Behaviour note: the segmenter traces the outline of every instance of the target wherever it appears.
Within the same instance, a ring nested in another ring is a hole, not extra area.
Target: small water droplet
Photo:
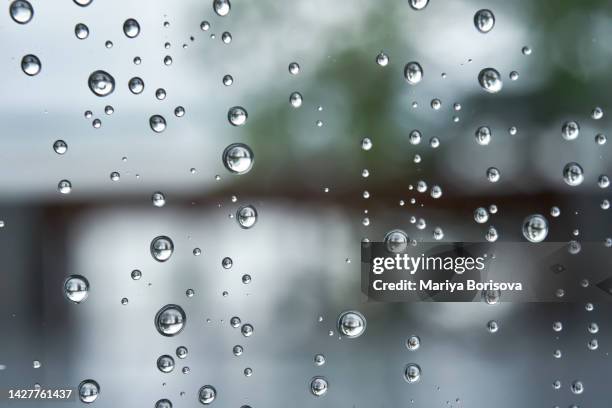
[[[40,73],[41,69],[41,63],[38,57],[32,54],[28,54],[23,57],[21,61],[21,66],[22,70],[26,75],[31,76],[35,76]]]
[[[157,115],[152,115],[149,120],[150,127],[154,132],[159,133],[163,132],[166,128],[166,121],[164,117],[160,115],[156,114]]]
[[[584,172],[582,168],[579,164],[574,162],[570,162],[564,166],[563,171],[563,178],[566,184],[570,186],[577,186],[581,184],[584,180]]]
[[[102,70],[98,70],[91,73],[88,79],[88,85],[91,91],[96,95],[102,97],[106,96],[110,94],[114,91],[115,85],[115,80],[110,74]]]
[[[413,61],[406,64],[404,68],[404,75],[405,79],[409,84],[414,85],[418,84],[422,80],[423,76],[423,70],[421,66],[418,62]]]
[[[248,114],[246,110],[242,107],[238,106],[234,106],[228,110],[228,119],[231,125],[236,126],[241,126],[245,124],[248,118]]]
[[[80,23],[79,23],[75,25],[75,27],[74,32],[76,37],[81,40],[82,40],[86,39],[89,35],[89,29],[86,24]]]
[[[174,246],[173,242],[169,237],[165,236],[158,236],[151,241],[150,247],[150,251],[153,258],[159,262],[164,262],[170,259],[172,255],[174,250]]]
[[[227,170],[235,174],[244,174],[250,171],[254,162],[254,155],[250,147],[245,144],[239,143],[235,143],[226,147],[222,155],[222,161]]]
[[[82,402],[87,403],[93,403],[97,399],[100,392],[100,388],[99,384],[95,381],[91,379],[88,379],[83,381],[79,384],[78,389],[79,398]]]

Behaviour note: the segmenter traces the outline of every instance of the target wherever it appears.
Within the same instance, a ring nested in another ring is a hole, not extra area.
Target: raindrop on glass
[[[164,262],[168,260],[172,255],[174,250],[174,246],[173,242],[169,237],[165,236],[158,236],[151,241],[150,247],[150,251],[153,258],[159,262]]]
[[[179,334],[184,328],[186,321],[186,315],[184,311],[179,305],[169,304],[160,309],[157,313],[154,320],[157,331],[164,336],[170,337]]]

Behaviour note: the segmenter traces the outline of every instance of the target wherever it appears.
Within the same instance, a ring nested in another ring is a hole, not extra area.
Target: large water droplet
[[[486,174],[487,178],[490,182],[495,183],[499,181],[501,175],[500,171],[496,168],[494,167],[490,167],[489,169],[488,167]]]
[[[76,37],[81,40],[86,39],[89,35],[89,29],[86,25],[82,23],[79,23],[75,25],[75,27],[74,31]]]
[[[84,277],[80,275],[70,275],[66,280],[64,284],[64,293],[66,298],[72,302],[77,303],[77,304],[83,302],[88,297],[89,289],[89,284],[88,280]]]
[[[500,91],[503,87],[503,83],[499,72],[493,68],[486,68],[481,70],[478,76],[478,81],[481,87],[486,91],[490,93],[496,93]]]
[[[124,22],[123,27],[124,34],[129,38],[134,38],[138,36],[140,32],[140,26],[136,19],[130,18]]]
[[[338,330],[343,337],[352,338],[356,338],[360,336],[365,332],[366,326],[366,320],[364,316],[360,313],[356,311],[347,311],[340,314],[337,321],[337,326]]]
[[[404,68],[404,76],[407,82],[412,85],[416,85],[422,80],[423,76],[423,70],[421,66],[418,62],[413,61],[406,64]]]
[[[163,207],[166,203],[166,199],[164,194],[161,192],[154,192],[152,195],[151,199],[154,206],[159,208]]]
[[[155,408],[173,408],[171,401],[167,399],[161,399],[157,401],[155,405]]]
[[[545,239],[548,233],[548,223],[547,219],[543,216],[539,214],[534,214],[525,218],[524,222],[523,220],[522,231],[523,235],[528,241],[536,243],[541,242]]]
[[[584,390],[583,382],[576,380],[574,381],[573,381],[570,388],[572,393],[577,394],[582,394]]]
[[[206,405],[213,403],[216,398],[217,392],[216,394],[216,390],[213,386],[209,385],[205,385],[200,388],[200,389],[198,393],[198,399],[201,404]]]
[[[429,1],[430,0],[408,0],[410,7],[415,10],[422,10],[428,5]]]
[[[239,106],[235,106],[230,108],[228,112],[228,119],[231,125],[236,126],[241,126],[245,124],[248,118],[248,114],[246,110]]]
[[[223,163],[230,172],[237,174],[245,174],[252,168],[254,160],[254,155],[250,147],[245,144],[239,143],[235,143],[228,146],[224,151],[222,157]]]
[[[70,194],[72,190],[72,186],[70,181],[68,180],[61,180],[58,184],[58,188],[57,186],[58,191],[62,194]]]
[[[100,391],[100,387],[98,383],[92,379],[88,379],[81,382],[78,387],[78,392],[80,400],[85,403],[93,403],[98,397]]]
[[[563,124],[562,129],[562,137],[566,140],[572,140],[576,139],[579,135],[580,128],[579,124],[575,121],[568,121]]]
[[[20,24],[27,24],[33,18],[34,12],[32,5],[28,1],[24,0],[16,0],[11,3],[9,8],[9,12],[12,19],[16,22]]]
[[[564,166],[563,173],[563,178],[566,184],[570,186],[577,186],[581,184],[584,180],[584,172],[582,168],[579,164],[574,162],[570,162]]]
[[[300,71],[300,66],[297,62],[293,62],[289,64],[288,69],[291,75],[298,75]]]
[[[66,153],[68,148],[68,146],[66,142],[62,140],[58,140],[54,142],[53,147],[54,150],[57,154],[62,155]]]
[[[229,0],[213,0],[213,8],[216,14],[222,17],[227,16],[229,13],[231,9],[231,4]]]
[[[173,304],[168,304],[160,309],[155,316],[155,326],[158,332],[164,336],[171,337],[180,333],[184,328],[186,321],[186,315],[184,311],[180,306]]]
[[[415,383],[419,381],[421,376],[421,368],[416,364],[412,363],[406,365],[404,371],[404,379],[409,383]]]
[[[415,335],[411,335],[406,341],[406,346],[408,350],[412,351],[416,351],[420,346],[420,338]]]
[[[21,67],[23,72],[29,76],[35,76],[40,72],[41,68],[41,63],[38,57],[32,54],[28,54],[23,57],[21,61]]]
[[[88,80],[88,85],[90,89],[95,95],[103,97],[108,95],[114,91],[115,85],[115,80],[110,74],[102,70],[98,70],[91,73]]]
[[[303,98],[301,94],[298,92],[293,92],[290,96],[289,100],[292,107],[297,108],[301,107],[303,102]]]
[[[495,17],[491,10],[485,9],[481,9],[475,13],[474,18],[474,24],[477,30],[482,33],[487,33],[493,29],[495,24]]]
[[[154,132],[159,133],[163,132],[166,128],[166,121],[164,117],[160,115],[156,114],[157,115],[152,115],[149,120],[150,127]]]
[[[251,204],[246,206],[241,206],[236,212],[236,219],[241,228],[245,229],[249,229],[253,227],[257,222],[258,214],[255,208]]]
[[[487,126],[481,126],[476,130],[475,134],[476,140],[479,145],[487,145],[490,143],[492,134],[490,128]]]
[[[170,373],[175,367],[175,362],[172,356],[168,355],[163,355],[158,358],[157,363],[157,367],[161,372],[166,373]]]
[[[399,229],[395,229],[388,232],[384,237],[383,241],[387,250],[392,253],[400,253],[406,250],[410,240],[407,235],[404,231]]]
[[[310,386],[311,393],[315,396],[319,397],[324,395],[327,393],[328,387],[328,382],[324,377],[318,376],[313,378],[312,378]]]
[[[128,85],[130,91],[134,94],[139,94],[143,92],[145,86],[144,82],[141,78],[137,77],[134,77],[129,80]]]
[[[169,237],[165,236],[158,236],[151,241],[150,248],[150,252],[154,259],[160,262],[164,262],[168,260],[172,255],[174,250],[174,246],[173,242]]]

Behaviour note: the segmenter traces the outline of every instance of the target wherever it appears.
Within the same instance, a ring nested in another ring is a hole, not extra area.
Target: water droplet
[[[79,23],[75,25],[75,27],[74,31],[76,37],[81,40],[86,39],[89,35],[89,29],[86,25],[82,23]]]
[[[228,146],[223,152],[222,159],[226,169],[235,174],[245,174],[252,168],[254,161],[254,155],[250,147],[245,144],[239,143],[235,143]]]
[[[58,184],[58,191],[62,194],[70,194],[72,190],[72,186],[70,181],[68,180],[61,180]]]
[[[596,339],[591,339],[587,344],[588,349],[593,351],[598,349],[598,340]]]
[[[232,352],[235,356],[239,356],[242,355],[244,350],[242,346],[238,345],[235,345],[232,350]]]
[[[574,162],[570,162],[564,166],[563,171],[563,178],[566,184],[570,186],[577,186],[581,184],[584,180],[584,172],[582,168],[579,164]]]
[[[519,77],[519,73],[516,71],[511,71],[509,75],[509,78],[514,81],[516,81]]]
[[[423,70],[421,66],[418,62],[413,61],[406,64],[404,68],[404,76],[406,80],[409,84],[414,85],[418,84],[422,80],[423,76]]]
[[[134,280],[140,280],[142,276],[142,272],[140,270],[136,269],[131,272],[131,278]]]
[[[294,108],[298,108],[302,106],[303,100],[302,95],[298,92],[292,92],[289,99],[291,106],[293,106]]]
[[[387,54],[381,51],[376,57],[376,62],[378,65],[383,67],[387,66],[389,62],[389,58]]]
[[[481,87],[486,91],[490,93],[496,93],[500,91],[503,87],[503,83],[499,72],[493,68],[486,68],[481,70],[478,76],[478,81]]]
[[[155,93],[156,98],[159,100],[164,100],[166,97],[166,93],[165,89],[161,88],[158,88]]]
[[[231,9],[231,4],[229,0],[213,0],[213,8],[216,14],[222,17],[227,16],[229,13]]]
[[[27,24],[33,18],[34,12],[32,5],[28,1],[24,0],[15,0],[10,4],[9,11],[11,18],[16,22],[20,24]]]
[[[525,218],[523,222],[522,229],[523,236],[529,241],[534,243],[538,243],[543,241],[546,237],[548,233],[548,223],[547,219],[543,216],[539,214],[534,214]]]
[[[323,377],[318,376],[313,378],[312,379],[310,385],[310,390],[313,395],[318,397],[322,396],[326,394],[328,389],[328,381]]]
[[[441,227],[435,227],[432,233],[434,240],[442,240],[444,237],[444,233]]]
[[[236,220],[242,229],[249,229],[253,227],[256,223],[258,218],[258,214],[255,208],[251,205],[246,205],[248,206],[243,206],[239,207],[236,213]]]
[[[151,199],[154,206],[159,208],[163,207],[166,203],[166,199],[164,194],[161,192],[154,192],[152,195]]]
[[[85,301],[88,296],[89,290],[89,284],[88,280],[84,277],[80,275],[70,275],[66,280],[64,284],[64,293],[66,298],[72,302],[77,304]]]
[[[421,132],[419,130],[413,129],[409,134],[409,140],[410,144],[414,145],[418,145],[421,142],[422,136]]]
[[[150,247],[150,251],[153,258],[159,262],[164,262],[168,260],[172,255],[174,250],[174,246],[173,242],[169,237],[165,236],[158,236],[151,241]]]
[[[598,120],[602,118],[603,116],[603,109],[600,107],[596,107],[592,110],[591,115],[591,116],[594,120]]]
[[[577,395],[583,393],[584,389],[583,383],[580,381],[576,380],[571,383],[571,387],[570,388],[572,393]]]
[[[145,86],[144,82],[141,78],[137,77],[134,77],[129,80],[128,85],[130,91],[134,94],[139,94],[143,92]]]
[[[198,393],[198,399],[201,404],[206,405],[213,403],[216,398],[217,392],[216,394],[216,390],[213,386],[209,385],[205,385],[200,388],[200,389]],[[217,2],[217,0],[214,1]]]
[[[160,309],[155,316],[155,325],[158,332],[164,336],[170,337],[179,334],[184,328],[186,321],[186,315],[184,311],[179,305],[169,304]]]
[[[590,324],[589,322],[588,328],[587,328],[589,333],[594,334],[598,333],[599,329],[598,323],[592,322]]]
[[[499,330],[499,326],[497,322],[494,320],[490,320],[487,324],[487,330],[491,333],[495,333]]]
[[[164,117],[160,115],[156,114],[157,115],[152,115],[149,120],[150,127],[154,132],[159,133],[163,132],[166,128],[166,121]]]
[[[74,3],[78,5],[78,6],[85,7],[91,4],[93,0],[74,0]]]
[[[54,142],[53,147],[54,150],[57,154],[62,155],[66,153],[68,148],[68,146],[65,141],[61,140],[58,140]]]
[[[129,38],[134,38],[138,36],[140,32],[140,26],[136,19],[130,18],[126,20],[125,21],[123,25],[123,31],[125,35]]]
[[[568,121],[563,124],[562,129],[562,137],[566,140],[570,141],[576,139],[579,135],[580,127],[578,123],[574,121]]]
[[[388,232],[384,237],[383,241],[388,252],[395,253],[400,253],[406,250],[409,242],[409,239],[407,235],[403,230],[396,229]]]
[[[115,80],[110,74],[102,70],[98,70],[91,73],[88,79],[88,85],[91,91],[96,95],[102,97],[106,96],[110,94],[114,91],[115,85]]]
[[[407,338],[405,345],[406,344],[407,349],[411,351],[415,351],[419,349],[420,345],[420,339],[417,335],[413,335]]]
[[[367,151],[371,150],[373,144],[370,138],[365,137],[367,138],[363,138],[361,142],[361,146],[362,150]]]
[[[561,212],[559,208],[555,206],[552,206],[550,212],[551,216],[556,218],[557,217],[561,214]]]
[[[223,43],[227,44],[231,43],[232,39],[232,36],[230,32],[223,32],[221,38]]]
[[[490,128],[487,126],[481,126],[476,130],[475,134],[476,140],[479,145],[487,145],[490,143],[492,134]]]
[[[487,169],[486,175],[488,180],[493,183],[498,182],[500,178],[500,172],[497,168],[493,167],[491,167]]]
[[[231,75],[227,74],[226,76],[225,74],[222,80],[222,83],[226,86],[231,86],[233,83],[233,78]]]
[[[560,332],[562,331],[563,327],[562,323],[559,321],[555,321],[557,322],[554,322],[552,327],[555,332]]]
[[[406,382],[411,383],[415,383],[419,381],[421,376],[421,367],[416,364],[412,363],[405,365],[404,372],[404,378]]]
[[[82,402],[87,403],[93,403],[97,399],[100,392],[100,388],[99,384],[95,381],[91,379],[88,379],[83,381],[79,384],[78,389],[79,398]]]
[[[497,231],[495,227],[491,226],[488,229],[486,234],[485,235],[485,239],[489,242],[496,242],[499,236]]]
[[[160,371],[164,373],[168,373],[172,372],[175,367],[175,362],[172,356],[168,355],[163,355],[158,358],[157,363],[157,367]]]
[[[241,332],[244,337],[249,337],[253,335],[254,329],[252,325],[247,323],[248,324],[244,324],[241,328]]]
[[[155,408],[173,408],[171,401],[167,399],[161,399],[157,401],[155,405]]]
[[[607,137],[604,135],[606,134],[598,133],[595,137],[595,142],[599,145],[604,145],[607,141]]]
[[[26,75],[31,76],[35,76],[40,72],[41,68],[41,63],[38,57],[32,54],[28,54],[23,57],[21,61],[21,66],[22,70]]]
[[[437,110],[439,110],[441,107],[441,103],[440,99],[434,98],[436,99],[432,99],[431,104],[432,109]]]
[[[429,1],[430,0],[408,0],[411,8],[418,11],[418,10],[422,10],[428,5]]]
[[[236,126],[241,126],[245,124],[248,118],[248,114],[246,110],[239,106],[235,106],[230,108],[228,112],[228,119],[231,125]]]
[[[325,356],[322,354],[316,354],[314,357],[314,362],[316,366],[321,366],[325,364],[326,360]]]
[[[111,182],[112,181],[119,181],[120,179],[120,173],[118,172],[112,172],[110,175]]]
[[[356,311],[345,311],[338,316],[337,322],[337,326],[339,333],[344,337],[351,338],[356,338],[360,336],[365,332],[366,326],[366,320],[364,316],[360,313]]]
[[[523,55],[529,56],[527,55],[531,55],[532,51],[530,47],[526,46],[523,46],[521,51],[523,54]]]
[[[491,31],[494,27],[495,23],[495,17],[492,11],[485,9],[481,9],[475,13],[474,18],[474,24],[477,30],[482,33],[487,33]]]
[[[222,266],[224,269],[228,269],[232,268],[233,264],[233,260],[229,257],[224,257],[222,261]]]
[[[298,75],[300,71],[300,66],[297,62],[293,62],[289,64],[288,69],[291,75]]]

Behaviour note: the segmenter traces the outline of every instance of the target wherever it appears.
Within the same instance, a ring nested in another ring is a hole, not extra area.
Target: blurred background
[[[0,388],[75,387],[84,379],[94,379],[101,387],[95,405],[152,407],[164,397],[176,407],[198,407],[197,390],[208,383],[217,389],[216,407],[305,407],[424,407],[607,406],[611,336],[607,320],[611,305],[557,304],[367,303],[360,292],[360,241],[381,241],[387,231],[399,227],[417,241],[431,241],[435,226],[443,229],[443,241],[483,241],[490,226],[496,227],[500,241],[522,241],[521,223],[528,214],[541,213],[549,219],[549,241],[607,242],[612,219],[601,203],[610,197],[598,179],[611,171],[609,144],[596,144],[595,137],[609,130],[612,6],[609,2],[434,0],[418,11],[405,0],[290,0],[232,0],[228,16],[217,16],[210,1],[100,1],[81,7],[74,2],[30,0],[35,15],[24,25],[11,19],[8,0],[0,20],[1,49],[0,250]],[[154,325],[155,312],[170,302],[182,306],[188,316],[184,332],[174,337],[161,337]],[[249,144],[256,158],[248,174],[231,174],[220,159],[226,146],[237,142]],[[354,308],[367,318],[367,331],[357,339],[339,338],[335,325],[339,313]],[[66,277],[77,274],[89,279],[89,297],[79,305],[69,302],[62,291]],[[104,69],[116,79],[114,92],[102,98],[87,87],[90,73]],[[176,248],[169,262],[155,262],[148,246],[159,235],[171,236]],[[490,95],[477,84],[478,72],[493,66],[505,83],[501,92]],[[240,205],[254,205],[260,217],[253,229],[240,229],[234,215]],[[570,161],[584,168],[584,183],[573,188],[564,183],[562,169]],[[485,7],[495,14],[495,27],[483,35],[474,27],[474,14]],[[404,78],[404,65],[417,60],[424,70],[422,82],[411,86]],[[20,64],[25,54],[37,55],[42,68],[36,76],[25,75]],[[246,125],[235,127],[228,122],[228,109],[240,105],[249,112]],[[330,390],[322,397],[311,395],[310,380],[317,375],[327,378]],[[156,369],[156,360],[164,353],[175,356],[176,368],[168,375]],[[73,406],[82,402],[8,402],[2,399],[0,406]],[[581,125],[578,139],[563,140],[561,126],[570,119]],[[411,362],[422,369],[420,382],[407,384],[402,370]],[[491,144],[478,146],[473,133],[482,124],[491,127]],[[248,339],[228,323],[233,315],[255,328]],[[139,21],[140,35],[129,39],[121,28],[128,17]],[[440,199],[415,190],[419,180],[443,189]],[[162,114],[168,126],[161,134],[151,131],[149,117]],[[474,222],[474,209],[497,207],[484,225]],[[135,96],[127,86],[133,76],[144,80],[144,92]],[[409,352],[404,343],[411,334],[421,337],[420,349]],[[150,202],[154,191],[164,192],[167,204],[159,209]],[[500,180],[491,184],[485,175],[489,166],[499,168]],[[407,135],[415,128],[423,134],[420,145],[410,145]],[[84,40],[74,36],[77,23],[86,24],[90,33]],[[297,90],[304,99],[299,109],[290,105],[289,96]],[[54,141],[63,139],[69,148],[61,156],[53,150]],[[70,180],[71,194],[58,193],[59,180]],[[180,345],[190,350],[186,360],[174,355]],[[584,393],[572,393],[571,383],[582,381]],[[487,332],[487,321],[497,320],[499,332]],[[385,67],[375,61],[382,51],[390,58]],[[316,367],[313,357],[324,353],[327,363]],[[289,63],[299,63],[299,75],[289,74]],[[372,150],[361,149],[365,136],[372,140]],[[225,256],[234,260],[231,269],[221,267]],[[130,278],[134,268],[143,272],[140,281]],[[562,332],[552,331],[555,320],[564,323]],[[234,357],[233,346],[242,345],[245,353]],[[597,334],[587,331],[590,322],[598,322]],[[604,110],[601,119],[591,115],[596,106]],[[595,337],[600,345],[593,351],[586,346]],[[167,92],[164,100],[155,98],[158,87]],[[560,217],[550,217],[552,206],[560,207]],[[185,108],[184,117],[174,116],[177,105]],[[230,87],[223,84],[225,74],[234,78]],[[223,32],[231,33],[231,43],[223,42]]]

